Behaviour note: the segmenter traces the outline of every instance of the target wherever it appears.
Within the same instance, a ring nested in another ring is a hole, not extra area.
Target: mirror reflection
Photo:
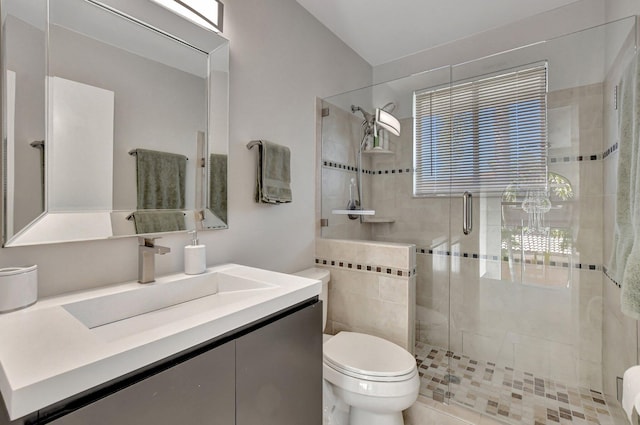
[[[228,75],[228,41],[169,13],[173,23],[171,30],[185,28],[197,34],[193,41],[138,20],[136,14],[149,18],[168,15],[168,11],[150,1],[136,2],[135,9],[120,11],[92,0],[2,0],[5,61],[4,140],[6,149],[5,168],[5,246],[97,239],[131,235],[227,227],[226,190]]]

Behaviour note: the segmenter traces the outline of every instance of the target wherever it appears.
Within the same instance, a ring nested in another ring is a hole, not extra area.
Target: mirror
[[[3,175],[4,247],[121,237],[137,234],[227,228],[228,86],[228,41],[217,34],[193,24],[150,0],[1,0],[3,64]]]

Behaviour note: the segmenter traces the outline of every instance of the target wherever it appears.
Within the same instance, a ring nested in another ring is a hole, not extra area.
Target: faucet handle
[[[139,245],[141,246],[154,247],[155,245],[155,241],[156,239],[160,239],[162,237],[157,236],[153,237],[146,237],[140,236],[138,237]]]

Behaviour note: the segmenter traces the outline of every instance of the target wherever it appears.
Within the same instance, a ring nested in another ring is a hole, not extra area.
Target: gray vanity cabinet
[[[195,424],[230,425],[234,424],[235,347],[233,342],[229,342],[132,385],[51,422],[56,425],[162,425]]]
[[[111,383],[15,421],[8,421],[3,403],[0,399],[0,425],[179,425],[322,425],[322,304],[313,298],[303,303],[285,310],[224,336],[222,340],[213,340],[200,347],[123,378],[121,382]]]
[[[236,425],[322,425],[322,307],[320,302],[312,306],[301,310],[236,339]]]

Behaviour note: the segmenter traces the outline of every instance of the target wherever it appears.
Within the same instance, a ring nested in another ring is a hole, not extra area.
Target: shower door
[[[447,388],[450,401],[507,423],[527,423],[581,419],[612,423],[613,410],[603,392],[611,386],[603,383],[603,252],[608,236],[603,233],[603,214],[605,202],[604,170],[607,153],[613,143],[607,136],[607,119],[615,124],[612,90],[609,80],[633,43],[633,22],[627,21],[599,27],[456,66],[451,69],[452,178],[451,183],[450,319]],[[462,198],[465,191],[472,195]]]

